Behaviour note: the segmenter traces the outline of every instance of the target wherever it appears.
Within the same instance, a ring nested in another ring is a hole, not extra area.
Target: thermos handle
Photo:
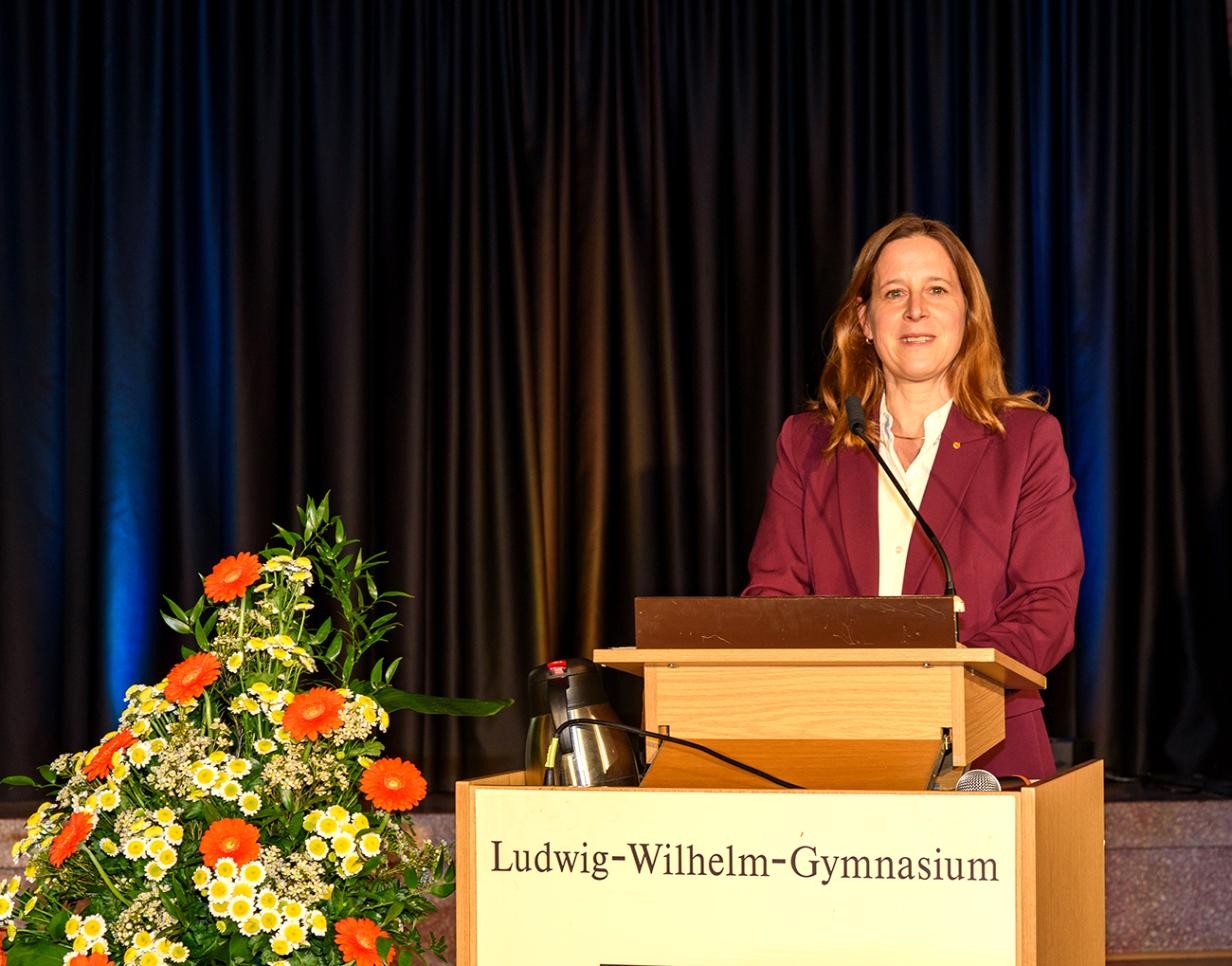
[[[568,677],[564,673],[552,674],[550,669],[546,684],[546,688],[549,708],[552,725],[552,735],[555,736],[559,727],[569,718],[567,697]],[[572,753],[572,729],[566,729],[560,736],[561,753]]]

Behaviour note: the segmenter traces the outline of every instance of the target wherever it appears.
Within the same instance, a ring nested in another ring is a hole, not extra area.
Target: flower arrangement
[[[240,553],[220,561],[204,579],[204,595],[187,611],[168,598],[164,622],[189,639],[181,659],[158,684],[130,687],[117,728],[88,751],[61,757],[41,771],[52,797],[33,813],[13,855],[26,861],[25,875],[0,883],[0,966],[94,966],[222,963],[303,966],[307,964],[411,964],[445,952],[442,938],[422,935],[417,925],[454,886],[451,858],[445,845],[416,841],[408,815],[428,791],[416,765],[385,754],[381,739],[392,711],[411,709],[426,713],[493,714],[510,702],[436,698],[404,692],[390,685],[400,660],[376,660],[364,676],[356,674],[360,660],[395,628],[397,592],[378,592],[372,573],[382,558],[364,555],[329,509],[328,496],[299,510],[302,533],[277,528],[277,539],[259,554]],[[34,780],[17,776],[6,783],[36,785]]]

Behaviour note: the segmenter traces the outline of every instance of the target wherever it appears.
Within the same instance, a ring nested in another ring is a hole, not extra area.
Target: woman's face
[[[942,244],[926,235],[893,240],[883,248],[874,269],[870,299],[858,309],[859,322],[865,337],[872,341],[883,368],[888,392],[904,391],[910,388],[938,390],[948,399],[947,373],[962,344],[966,315],[966,304],[955,266]]]

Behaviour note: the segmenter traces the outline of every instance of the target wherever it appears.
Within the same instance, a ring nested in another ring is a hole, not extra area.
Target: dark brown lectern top
[[[841,597],[809,597],[640,597],[635,599],[635,643],[637,648],[918,648],[956,647],[955,598],[947,596]]]

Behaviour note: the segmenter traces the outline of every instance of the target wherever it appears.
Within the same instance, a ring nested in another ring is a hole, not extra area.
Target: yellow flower
[[[251,917],[253,910],[253,904],[250,898],[242,896],[237,896],[231,900],[228,916],[234,921],[241,923]]]
[[[192,778],[194,785],[203,790],[209,790],[213,787],[219,776],[217,769],[208,764],[202,763],[195,768]]]
[[[255,815],[260,809],[262,804],[260,796],[253,792],[246,792],[239,797],[238,804],[239,809],[244,815],[249,816]]]
[[[355,847],[355,841],[353,835],[343,832],[334,837],[332,845],[334,853],[339,857],[344,858],[353,854]]]
[[[339,822],[331,815],[326,814],[318,822],[316,828],[317,833],[323,837],[332,838],[339,830]]]
[[[325,859],[329,851],[328,845],[323,839],[318,836],[310,836],[305,843],[305,849],[309,856],[317,861],[321,861]]]
[[[359,842],[359,847],[360,851],[364,856],[369,858],[373,857],[379,853],[381,846],[381,840],[380,835],[374,832],[370,832],[360,837]]]
[[[164,807],[157,810],[154,814],[155,819],[161,826],[167,826],[174,822],[176,818],[175,812],[171,808]]]
[[[215,873],[218,877],[228,879],[234,878],[238,872],[238,868],[235,860],[229,857],[220,858],[214,867]]]

